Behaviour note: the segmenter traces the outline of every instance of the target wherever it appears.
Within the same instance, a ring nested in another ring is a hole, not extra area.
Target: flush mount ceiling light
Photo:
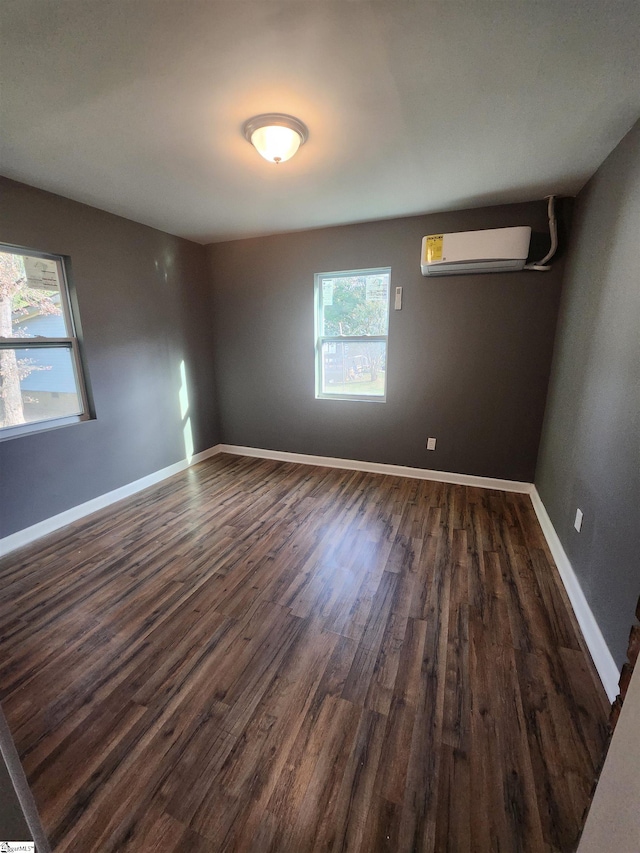
[[[284,114],[262,114],[249,119],[243,127],[244,136],[256,149],[261,156],[271,162],[280,163],[292,158],[300,146],[305,143],[308,137],[308,129],[301,121],[294,117]]]

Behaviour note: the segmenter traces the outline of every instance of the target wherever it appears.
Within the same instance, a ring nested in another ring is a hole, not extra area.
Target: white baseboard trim
[[[364,461],[262,449],[250,447],[222,444],[220,448],[220,452],[236,455],[318,466],[383,474],[491,489],[528,494],[534,486],[530,483],[506,480],[427,469],[416,468],[385,463],[376,463]]]
[[[28,527],[0,539],[0,557],[25,546],[61,528],[168,478],[208,458],[221,452],[221,445],[217,445],[203,451],[132,482]]]
[[[330,457],[318,456],[232,445],[218,444],[187,459],[182,460],[146,476],[0,539],[0,557],[25,546],[61,528],[172,476],[212,456],[223,452],[231,454],[320,466],[377,473],[516,492],[528,493],[533,484],[415,468],[382,463],[374,463]]]
[[[0,540],[0,556],[7,554],[82,518],[185,470],[189,467],[220,453],[381,474],[529,494],[540,525],[548,544],[595,665],[609,698],[613,701],[618,693],[619,672],[581,588],[580,584],[549,517],[535,486],[529,483],[389,464],[303,454],[224,444],[219,444],[183,460],[8,536]]]
[[[189,460],[184,460],[188,463],[184,467],[191,467],[198,463],[221,453],[223,445],[222,444],[218,444],[211,447],[192,456]]]
[[[223,453],[311,465],[384,474],[521,493],[529,494],[541,528],[546,539],[593,660],[606,692],[612,702],[617,697],[619,672],[572,567],[534,484],[521,482],[387,464],[270,450],[241,446],[223,444],[219,446]]]
[[[609,699],[612,703],[619,692],[618,683],[620,672],[612,656],[565,551],[535,486],[533,486],[530,496],[537,517],[555,562],[579,624],[585,641]]]

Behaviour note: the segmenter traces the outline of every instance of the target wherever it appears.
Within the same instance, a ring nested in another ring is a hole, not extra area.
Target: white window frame
[[[328,400],[385,403],[387,399],[387,382],[389,358],[388,331],[390,318],[391,282],[391,268],[386,266],[367,269],[360,269],[331,272],[316,273],[314,277],[314,323],[315,345],[315,395],[316,399]],[[367,276],[376,274],[389,275],[389,288],[387,304],[387,335],[360,336],[350,335],[324,335],[323,323],[324,319],[322,296],[322,284],[324,280],[333,278]],[[385,343],[385,362],[384,395],[348,394],[330,394],[322,392],[322,348],[324,343],[332,343],[363,342],[372,343],[378,341]]]
[[[76,330],[76,326],[70,300],[69,285],[64,256],[52,254],[8,244],[0,243],[0,251],[11,254],[41,258],[55,262],[57,269],[60,288],[60,302],[67,331],[71,333],[68,337],[52,337],[40,336],[29,338],[10,338],[0,337],[0,349],[39,349],[64,348],[71,352],[72,361],[81,409],[80,413],[68,416],[48,418],[8,427],[0,427],[0,441],[18,436],[87,420],[91,418],[87,389]]]

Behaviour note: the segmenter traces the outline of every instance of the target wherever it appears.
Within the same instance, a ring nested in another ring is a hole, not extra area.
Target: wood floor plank
[[[178,846],[184,836],[185,827],[161,809],[153,806],[139,810],[128,818],[126,828],[119,833],[118,845],[117,849],[118,853],[137,853],[142,850],[148,853],[166,853],[166,851],[178,851],[182,849]]]
[[[55,853],[153,853],[157,850],[219,853],[571,853],[607,741],[607,702],[527,496],[423,480],[220,455],[52,535],[0,561],[0,698]]]
[[[468,853],[471,849],[471,787],[469,755],[458,748],[443,743],[441,751],[438,800],[436,818],[436,834],[433,849],[439,853]]]
[[[352,743],[352,747],[337,796],[330,799],[313,840],[313,851],[342,851],[366,849],[361,846],[365,835],[369,806],[373,792],[384,739],[386,720],[384,716],[374,711],[365,710],[361,715],[359,725]]]

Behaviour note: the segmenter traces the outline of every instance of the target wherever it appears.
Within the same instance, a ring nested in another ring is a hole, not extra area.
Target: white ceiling
[[[305,0],[247,2],[195,0],[2,0],[0,55],[3,90],[1,110],[1,173],[199,242],[542,197],[547,193],[575,194],[640,115],[640,3],[621,0],[480,0],[461,2],[376,2]],[[309,126],[310,139],[294,159],[277,167],[264,161],[241,136],[242,123],[253,114],[272,111],[295,114]]]

